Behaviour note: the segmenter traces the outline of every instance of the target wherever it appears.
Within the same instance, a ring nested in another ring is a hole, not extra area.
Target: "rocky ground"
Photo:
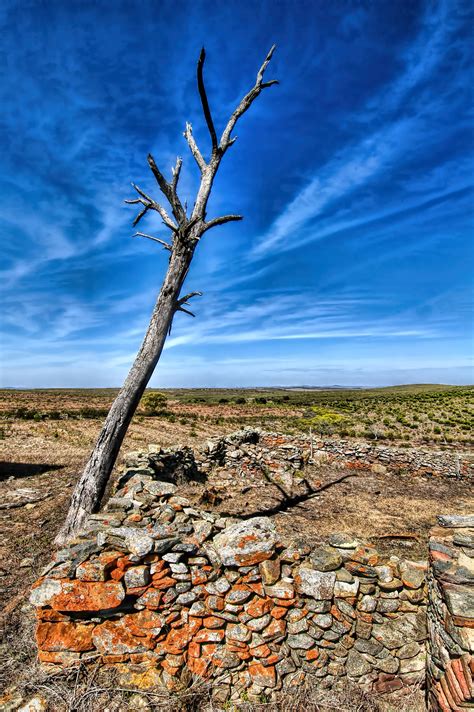
[[[407,557],[423,556],[426,549],[426,535],[441,510],[463,515],[473,509],[472,487],[466,479],[441,478],[424,475],[415,476],[406,469],[391,470],[375,467],[348,469],[341,463],[322,461],[307,469],[305,475],[311,486],[317,489],[338,481],[317,494],[281,507],[286,495],[260,471],[229,475],[226,466],[213,468],[208,480],[187,485],[186,496],[202,508],[221,513],[249,516],[259,513],[271,514],[282,532],[299,531],[313,546],[336,529],[372,541],[379,550],[391,550]],[[63,520],[74,484],[99,431],[102,418],[33,421],[11,418],[0,430],[0,600],[3,608],[0,626],[5,630],[13,630],[26,614],[23,605],[29,588],[51,556],[54,537]],[[220,422],[208,405],[181,405],[180,410],[186,409],[187,416],[170,419],[139,417],[132,424],[121,452],[144,449],[152,442],[162,447],[181,445],[204,448],[208,439],[235,430],[235,407],[219,405],[219,412],[226,408],[227,418]],[[31,631],[23,640],[22,665],[30,666],[36,651],[31,643]],[[248,420],[254,420],[256,410],[248,408]],[[304,483],[301,491],[296,486],[295,496],[306,491]],[[200,408],[198,420],[189,416]],[[120,458],[115,474],[122,467]],[[12,639],[7,635],[8,646]]]

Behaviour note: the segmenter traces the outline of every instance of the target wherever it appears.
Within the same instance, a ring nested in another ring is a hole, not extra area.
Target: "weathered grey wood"
[[[204,85],[203,72],[205,53],[203,48],[198,62],[197,73],[198,88],[212,146],[211,158],[206,162],[195,141],[190,124],[186,124],[185,137],[201,173],[201,180],[192,212],[189,218],[177,192],[177,188],[182,164],[181,158],[177,159],[172,178],[169,183],[159,170],[153,157],[148,154],[148,163],[162,193],[168,201],[172,213],[172,217],[164,207],[134,184],[132,184],[139,197],[125,202],[138,205],[142,208],[132,224],[137,225],[150,209],[158,212],[164,224],[172,232],[172,243],[168,243],[145,233],[135,233],[157,242],[170,252],[169,265],[144,340],[123,386],[111,407],[90,457],[74,491],[66,520],[56,539],[57,545],[62,545],[82,528],[89,514],[98,509],[119,451],[129,425],[151,376],[161,355],[166,338],[170,331],[174,315],[178,310],[194,316],[185,306],[191,298],[202,293],[195,292],[179,297],[197,245],[204,233],[213,227],[232,221],[241,220],[243,216],[230,214],[206,221],[207,204],[215,177],[224,153],[237,140],[231,137],[231,133],[238,119],[250,106],[263,89],[277,82],[263,82],[263,74],[274,51],[273,46],[258,73],[255,85],[244,97],[232,115],[218,143]]]

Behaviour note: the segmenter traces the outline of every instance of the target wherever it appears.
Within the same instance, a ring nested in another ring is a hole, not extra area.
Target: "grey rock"
[[[336,570],[342,565],[342,557],[333,547],[327,546],[315,548],[310,556],[310,560],[314,568],[315,569],[323,572]]]
[[[424,614],[419,614],[408,613],[397,619],[390,619],[380,624],[373,624],[373,637],[383,645],[391,650],[402,646],[408,641],[423,641],[426,637],[426,623]]]
[[[457,515],[441,515],[437,517],[437,519],[439,524],[444,527],[453,528],[474,528],[474,515],[467,515],[463,516]]]
[[[126,589],[142,587],[148,584],[150,580],[150,569],[146,566],[137,566],[127,569],[124,576],[124,581]]]
[[[369,673],[372,671],[372,667],[368,661],[356,650],[354,648],[349,651],[345,666],[347,675],[353,677],[360,677]]]
[[[360,652],[368,654],[373,656],[377,656],[383,649],[383,645],[377,641],[373,639],[367,640],[361,639],[355,640],[354,648]]]
[[[243,566],[263,561],[272,557],[278,538],[274,524],[270,519],[263,517],[256,517],[230,526],[214,537],[213,544],[218,557],[224,566]]]
[[[355,549],[359,545],[359,541],[347,534],[341,533],[334,533],[329,536],[329,541],[332,546],[343,549]]]
[[[291,649],[300,649],[307,650],[311,648],[315,647],[315,643],[312,637],[311,637],[305,633],[301,633],[296,635],[289,635],[287,638],[287,642]]]
[[[299,566],[295,575],[295,581],[298,591],[317,600],[329,600],[333,597],[335,586],[340,582],[336,582],[336,576],[334,572],[322,572],[311,569],[304,566]]]

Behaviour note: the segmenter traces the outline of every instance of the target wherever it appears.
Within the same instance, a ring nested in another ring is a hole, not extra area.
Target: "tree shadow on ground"
[[[4,481],[11,477],[17,479],[30,477],[50,471],[62,469],[66,466],[62,465],[52,464],[21,463],[0,461],[0,481]]]

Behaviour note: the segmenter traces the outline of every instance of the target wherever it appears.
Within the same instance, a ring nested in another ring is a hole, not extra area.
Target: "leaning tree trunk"
[[[65,540],[82,528],[89,514],[98,508],[130,422],[159,359],[175,313],[179,305],[178,297],[188,270],[192,255],[191,250],[183,250],[178,253],[173,254],[143,342],[125,382],[114,402],[108,414],[95,446],[79,481],[74,491],[67,517],[58,541]]]
[[[177,159],[172,179],[168,182],[161,173],[152,156],[148,155],[148,163],[161,191],[171,207],[172,217],[164,207],[134,185],[139,197],[125,202],[139,204],[143,207],[132,224],[136,225],[149,210],[156,211],[172,234],[172,243],[140,232],[135,234],[159,243],[170,252],[169,266],[144,339],[139,352],[124,384],[110,410],[86,467],[74,491],[65,523],[55,541],[61,546],[82,528],[88,515],[98,509],[126,432],[144,391],[159,359],[176,310],[195,316],[185,308],[190,298],[202,294],[195,291],[183,297],[179,296],[197,245],[204,233],[216,226],[243,219],[240,215],[224,215],[206,221],[206,209],[213,182],[223,156],[236,140],[231,134],[239,118],[245,113],[262,90],[276,84],[276,80],[264,82],[263,76],[274,51],[272,47],[257,75],[255,84],[243,98],[231,116],[218,142],[203,81],[204,49],[200,53],[197,69],[197,82],[204,115],[212,145],[210,160],[205,160],[195,141],[190,123],[186,124],[184,135],[201,174],[201,180],[190,217],[176,192],[182,164],[181,158]]]

